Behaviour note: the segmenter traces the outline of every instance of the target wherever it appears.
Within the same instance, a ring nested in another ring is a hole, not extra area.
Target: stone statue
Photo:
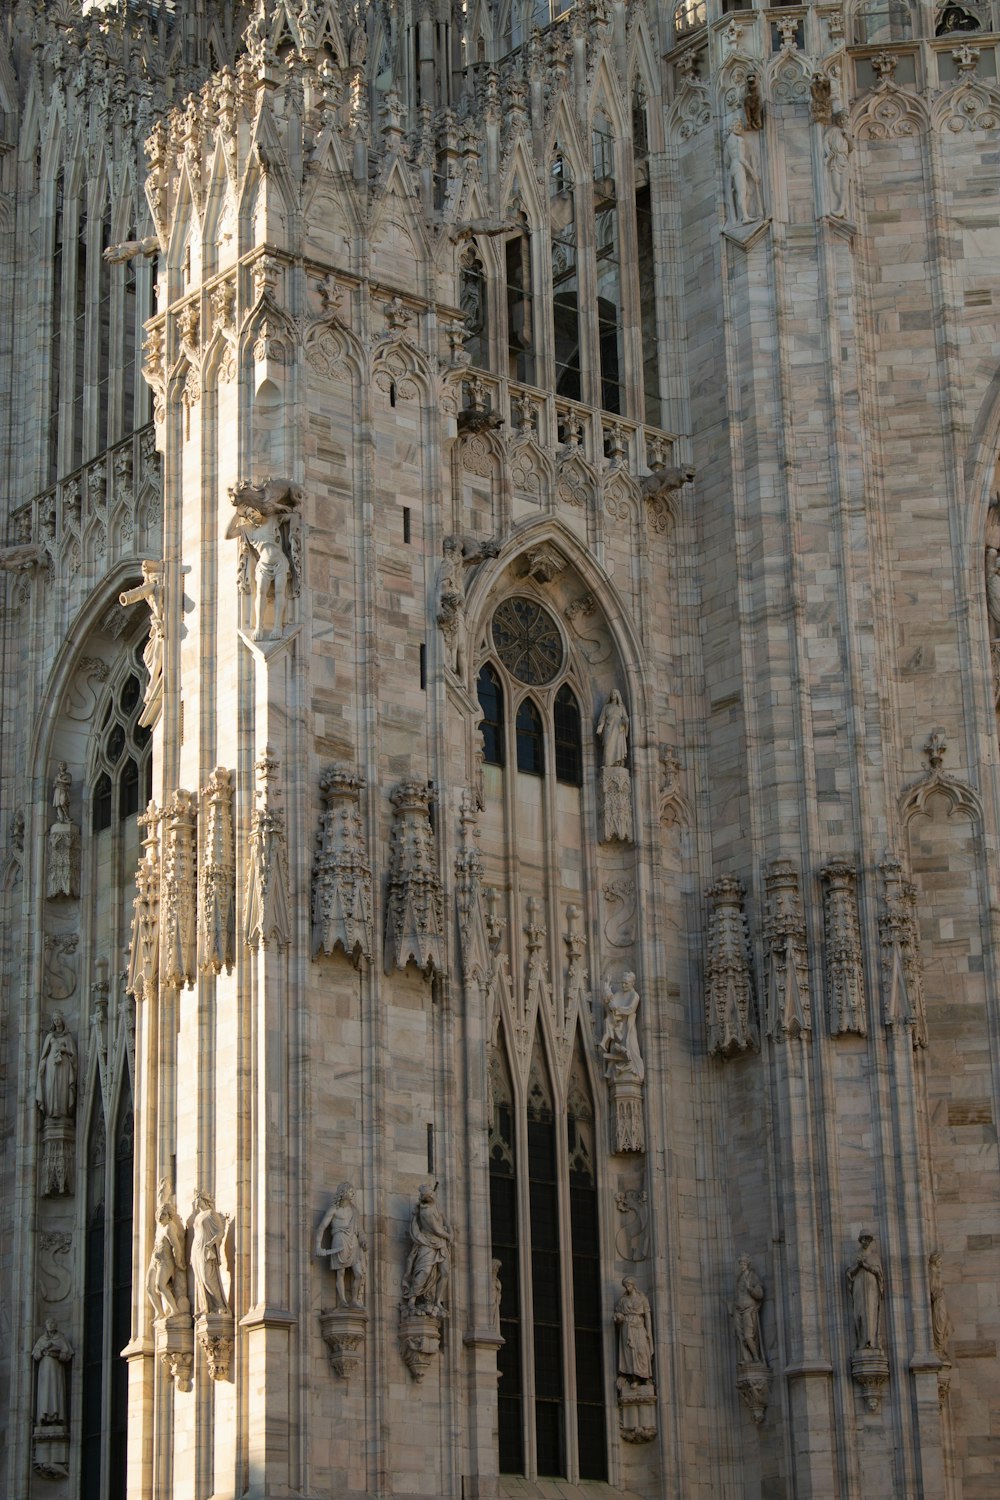
[[[948,1345],[953,1329],[946,1306],[941,1265],[941,1251],[934,1251],[929,1258],[929,1287],[933,1343],[935,1351],[943,1361],[950,1362]]]
[[[884,1277],[878,1249],[873,1234],[863,1230],[858,1239],[860,1251],[855,1262],[846,1272],[852,1303],[855,1346],[857,1351],[882,1349],[881,1315],[884,1290]]]
[[[195,1313],[224,1313],[228,1311],[228,1303],[221,1277],[222,1256],[230,1221],[229,1216],[219,1212],[209,1194],[199,1191],[194,1198],[194,1213],[192,1225],[191,1266],[195,1276]]]
[[[991,639],[1000,639],[1000,558],[997,547],[988,547],[986,551],[986,587]]]
[[[838,111],[824,133],[823,144],[824,159],[830,184],[830,213],[832,217],[848,217],[850,181],[850,159],[852,148],[850,139],[844,128],[844,115]]]
[[[652,1381],[653,1350],[650,1305],[646,1296],[639,1290],[633,1277],[625,1277],[622,1283],[624,1294],[615,1305],[614,1320],[618,1328],[618,1373],[632,1386]]]
[[[758,74],[751,72],[747,75],[743,99],[743,123],[746,130],[751,131],[760,131],[763,127],[763,102],[760,92]]]
[[[605,981],[603,992],[604,1014],[604,1029],[599,1045],[605,1060],[606,1077],[617,1082],[628,1080],[642,1082],[644,1078],[644,1066],[639,1047],[636,1019],[641,997],[635,987],[635,973],[628,972],[623,975],[621,989],[616,993],[609,981]]]
[[[123,608],[142,602],[147,602],[150,613],[150,633],[142,654],[148,677],[144,695],[144,707],[138,721],[143,727],[151,727],[156,723],[162,703],[163,687],[162,673],[165,632],[165,619],[163,577],[163,565],[161,561],[146,559],[142,563],[143,584],[119,594],[119,603]]]
[[[46,1120],[72,1119],[75,1113],[77,1077],[77,1058],[76,1047],[60,1012],[56,1012],[41,1048],[36,1083],[36,1102]]]
[[[465,569],[484,560],[498,555],[500,545],[492,540],[482,543],[456,534],[444,537],[442,545],[443,558],[440,579],[439,604],[437,621],[443,632],[449,649],[451,670],[460,677],[464,675],[467,663],[467,629],[465,619]]]
[[[759,178],[751,160],[744,134],[744,125],[737,119],[732,126],[725,142],[723,161],[726,178],[727,200],[727,217],[732,217],[738,225],[752,223],[760,218],[758,199],[759,189]]]
[[[69,808],[72,780],[66,761],[61,761],[54,779],[52,801],[57,822],[67,824],[71,821]]]
[[[495,1331],[499,1331],[500,1325],[500,1313],[502,1297],[502,1285],[501,1276],[502,1262],[494,1257],[491,1261],[491,1291],[490,1314],[490,1327]]]
[[[32,1357],[37,1367],[35,1410],[35,1423],[41,1427],[64,1427],[67,1419],[66,1384],[66,1366],[73,1357],[73,1349],[59,1330],[54,1320],[50,1318],[45,1322],[45,1332],[39,1337],[32,1350]]]
[[[811,118],[814,123],[828,124],[832,117],[832,83],[829,76],[821,72],[817,72],[812,75],[810,83]]]
[[[596,730],[602,746],[602,766],[606,768],[625,765],[628,751],[629,717],[619,691],[616,687],[611,692],[598,720]]]
[[[264,638],[264,615],[268,602],[273,599],[272,626],[266,637],[277,640],[283,633],[288,595],[297,590],[300,569],[297,538],[291,523],[302,497],[302,488],[286,480],[267,479],[260,484],[242,482],[230,487],[229,494],[236,511],[227,531],[227,538],[239,537],[242,543],[238,579],[240,591],[254,594],[252,633],[255,639]],[[253,569],[252,591],[250,581],[251,565]]]
[[[191,1311],[186,1289],[185,1231],[176,1209],[173,1196],[165,1179],[160,1181],[156,1219],[157,1225],[146,1280],[146,1291],[157,1318],[169,1318]]]
[[[731,1311],[737,1346],[737,1359],[739,1364],[764,1364],[761,1342],[760,1321],[760,1310],[764,1297],[764,1288],[747,1254],[742,1254],[739,1260],[735,1291],[735,1298]]]
[[[439,1318],[445,1315],[450,1272],[452,1231],[436,1203],[436,1184],[425,1183],[420,1186],[418,1201],[412,1214],[409,1229],[411,1244],[402,1280],[402,1291],[405,1306],[410,1313],[420,1313]]]
[[[322,1220],[317,1233],[316,1255],[328,1258],[330,1268],[334,1273],[337,1304],[342,1307],[364,1308],[368,1261],[367,1252],[367,1239],[362,1230],[360,1215],[355,1203],[355,1189],[349,1181],[340,1184],[336,1190],[333,1203]],[[347,1274],[351,1274],[351,1296],[347,1294]],[[327,1230],[331,1231],[329,1245],[323,1243]]]

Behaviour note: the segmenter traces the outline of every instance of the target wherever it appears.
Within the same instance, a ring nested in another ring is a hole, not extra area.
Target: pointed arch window
[[[531,697],[524,699],[518,708],[515,727],[516,749],[516,763],[519,771],[541,776],[545,775],[545,751],[542,718]]]
[[[111,429],[111,373],[112,285],[114,268],[105,261],[103,252],[112,244],[112,223],[110,197],[106,201],[101,224],[98,269],[97,348],[97,432],[93,453],[102,452],[108,445]]]
[[[475,249],[469,248],[463,256],[460,265],[459,292],[459,305],[462,311],[465,334],[465,347],[472,365],[484,368],[489,368],[489,341],[487,321],[487,285],[483,264]]]
[[[484,760],[488,764],[503,766],[505,762],[504,745],[505,730],[504,719],[504,698],[502,685],[495,669],[487,663],[480,671],[477,684],[477,693],[482,715],[480,726],[483,737]]]
[[[578,1031],[568,1088],[566,1112],[571,1234],[578,1459],[581,1479],[604,1479],[607,1469],[607,1452],[604,1413],[604,1373],[600,1259],[595,1151],[594,1110]]]
[[[79,199],[73,281],[73,333],[72,454],[71,469],[77,469],[83,461],[86,378],[86,341],[88,304],[87,277],[88,222],[85,189]]]
[[[537,1036],[527,1096],[527,1143],[530,1216],[535,1403],[536,1464],[539,1475],[556,1476],[565,1474],[563,1337],[562,1332],[562,1270],[560,1246],[556,1125],[552,1091]]]
[[[96,776],[92,805],[92,831],[97,834],[135,815],[148,800],[151,793],[150,729],[138,723],[143,704],[142,667],[134,660],[133,667],[116,685],[109,696],[102,720],[96,753]]]
[[[49,485],[54,484],[59,476],[60,405],[62,390],[61,372],[63,316],[63,276],[64,194],[64,173],[61,167],[55,180],[53,212],[54,216],[50,288],[51,323],[49,347],[49,410],[47,440],[47,475]]]
[[[606,411],[622,412],[623,336],[621,258],[619,213],[615,175],[615,154],[613,134],[606,115],[599,110],[592,120],[592,157],[594,188],[595,238],[598,329],[601,377],[601,405]]]
[[[520,217],[522,228],[505,242],[505,273],[507,313],[508,377],[526,383],[535,383],[534,307],[533,302],[531,262],[531,241],[526,216],[522,213]]]
[[[522,1348],[518,1202],[517,1198],[514,1099],[510,1075],[501,1049],[496,1050],[491,1058],[491,1085],[492,1111],[489,1140],[491,1239],[494,1276],[500,1283],[499,1330],[504,1342],[497,1359],[500,1376],[498,1403],[499,1468],[504,1473],[524,1472]]]
[[[557,780],[575,786],[582,786],[582,745],[581,716],[575,695],[568,684],[563,684],[557,692],[553,707],[555,770]]]
[[[662,426],[662,409],[659,370],[658,318],[650,174],[647,99],[641,80],[636,82],[632,99],[632,122],[639,312],[642,360],[644,414],[646,423],[655,426]]]
[[[84,1254],[84,1276],[81,1438],[81,1500],[101,1500],[101,1473],[102,1461],[105,1299],[106,1135],[102,1098],[98,1086],[93,1103],[88,1134],[87,1165],[87,1211]]]
[[[549,176],[549,196],[555,385],[557,394],[571,400],[580,400],[582,396],[579,303],[579,263],[575,189],[572,171],[564,153],[558,149],[551,160]]]

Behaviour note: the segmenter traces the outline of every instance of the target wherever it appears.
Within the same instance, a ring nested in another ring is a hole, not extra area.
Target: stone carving
[[[66,1001],[72,997],[77,987],[76,955],[79,943],[79,934],[75,932],[47,933],[44,938],[44,991],[46,999],[56,1002]]]
[[[617,1210],[625,1218],[616,1235],[616,1253],[621,1260],[639,1263],[646,1260],[649,1254],[648,1222],[649,1218],[647,1194],[645,1190],[628,1189],[617,1194],[615,1199]]]
[[[7,572],[17,574],[24,574],[35,568],[44,567],[48,561],[48,555],[43,545],[28,544],[0,547],[0,572]]]
[[[927,1043],[922,971],[916,915],[916,891],[912,883],[904,879],[901,861],[888,853],[879,866],[883,881],[882,904],[879,917],[884,1024],[889,1028],[910,1027],[913,1047],[922,1049]]]
[[[823,154],[829,188],[829,214],[835,218],[850,218],[850,167],[852,148],[851,140],[845,128],[846,117],[841,111],[834,115],[823,136]]]
[[[384,965],[386,973],[405,968],[411,960],[428,977],[443,970],[443,898],[437,864],[435,841],[429,815],[431,796],[429,787],[411,779],[398,784],[391,795],[395,814],[391,837],[387,899]]]
[[[174,1196],[166,1179],[161,1179],[159,1186],[154,1241],[146,1278],[146,1291],[156,1319],[168,1319],[190,1312],[190,1304],[187,1294],[185,1273],[187,1268],[184,1226],[177,1212]]]
[[[734,1300],[730,1308],[737,1349],[737,1388],[756,1426],[763,1422],[769,1401],[769,1367],[763,1353],[760,1323],[760,1312],[764,1297],[764,1288],[749,1256],[745,1253],[740,1256],[737,1271]]]
[[[229,1216],[218,1211],[211,1196],[199,1191],[194,1197],[190,1262],[194,1277],[195,1295],[195,1325],[198,1341],[205,1354],[210,1377],[214,1380],[229,1380],[234,1338],[234,1321],[222,1280],[222,1266],[226,1239],[231,1221]]]
[[[832,89],[832,81],[826,73],[815,72],[810,81],[810,117],[812,122],[827,126],[833,118]]]
[[[580,930],[581,909],[573,904],[568,904],[565,910],[566,930],[563,936],[567,960],[563,989],[563,1013],[561,1018],[557,1018],[558,1030],[563,1037],[571,1037],[575,1032],[576,1018],[581,1013],[584,1002],[588,972],[585,965],[586,937]]]
[[[940,1251],[934,1251],[929,1258],[929,1289],[933,1346],[935,1351],[944,1363],[950,1365],[949,1342],[953,1329],[946,1305],[942,1272],[942,1257]]]
[[[301,578],[301,561],[297,516],[303,493],[301,487],[286,479],[267,478],[259,483],[241,481],[230,487],[229,494],[236,511],[227,530],[227,539],[240,539],[238,586],[241,593],[253,593],[252,636],[255,640],[280,638],[284,631],[288,598],[298,595]],[[270,603],[272,607],[270,628],[265,630],[264,619]]]
[[[162,813],[162,870],[160,915],[162,943],[160,978],[163,984],[179,988],[186,984],[193,988],[197,975],[197,799],[193,793],[178,788],[171,796]]]
[[[199,928],[199,966],[202,972],[218,975],[224,969],[231,972],[235,962],[235,851],[233,827],[233,777],[230,771],[222,767],[215,767],[202,794],[205,811],[205,828],[200,871]]]
[[[763,100],[760,92],[759,77],[755,72],[748,72],[745,85],[742,103],[743,109],[743,124],[746,131],[760,131],[763,127]]]
[[[499,1332],[502,1298],[502,1281],[501,1276],[502,1262],[494,1257],[491,1261],[490,1312],[490,1329],[495,1332]]]
[[[798,875],[789,861],[777,859],[768,869],[765,876],[767,898],[764,932],[768,977],[767,1032],[774,1040],[795,1039],[811,1031],[811,1009],[805,920],[802,911]]]
[[[452,1231],[436,1202],[437,1184],[425,1183],[420,1186],[418,1200],[411,1217],[409,1232],[411,1245],[403,1273],[399,1336],[401,1356],[415,1380],[421,1381],[432,1358],[439,1350],[441,1321],[447,1314],[447,1298],[451,1264]]]
[[[319,781],[325,804],[320,820],[313,873],[312,914],[314,955],[333,953],[338,946],[356,966],[371,960],[373,944],[372,921],[372,876],[367,857],[360,810],[360,793],[366,784],[364,777],[347,765],[333,765],[324,771]]]
[[[46,888],[46,898],[53,899],[64,896],[75,898],[79,896],[80,868],[80,829],[70,818],[70,800],[72,788],[72,780],[66,761],[61,761],[53,783],[52,803],[55,813],[55,820],[49,828]]]
[[[654,1353],[649,1299],[638,1289],[634,1278],[626,1277],[622,1281],[623,1293],[615,1305],[614,1321],[618,1331],[617,1387],[619,1411],[619,1430],[624,1441],[635,1443],[651,1441],[656,1435],[656,1391],[653,1376]]]
[[[873,1235],[864,1230],[858,1236],[859,1254],[846,1273],[851,1302],[854,1349],[851,1360],[852,1377],[861,1388],[866,1409],[872,1412],[879,1411],[882,1388],[888,1382],[889,1370],[884,1348],[882,1325],[884,1294],[884,1277],[878,1248]]]
[[[159,838],[158,830],[160,818],[155,802],[150,801],[145,814],[139,817],[138,824],[145,832],[143,840],[143,856],[137,867],[135,881],[137,893],[134,900],[127,983],[127,992],[138,1001],[156,996],[159,974],[159,909],[160,893]]]
[[[752,967],[746,919],[743,911],[744,887],[740,880],[723,875],[708,889],[707,895],[712,907],[709,924],[706,966],[706,1016],[709,1054],[728,1059],[759,1048],[759,1037],[753,988]]]
[[[41,1047],[36,1080],[35,1100],[42,1117],[42,1159],[39,1191],[43,1197],[73,1193],[75,1176],[75,1115],[77,1092],[77,1050],[61,1013],[56,1012]]]
[[[633,835],[633,818],[630,776],[626,764],[628,753],[629,717],[618,688],[612,690],[602,710],[595,730],[601,744],[602,842],[617,840],[631,842]]]
[[[335,1278],[335,1307],[361,1309],[365,1307],[368,1262],[367,1241],[355,1201],[355,1190],[352,1182],[346,1181],[337,1186],[334,1198],[317,1231],[316,1255],[327,1260]],[[329,1243],[323,1243],[328,1230]],[[348,1277],[350,1277],[350,1294],[348,1294]]]
[[[45,1322],[45,1330],[32,1348],[32,1359],[36,1367],[32,1463],[37,1473],[49,1479],[64,1479],[68,1477],[67,1368],[73,1357],[74,1350],[51,1318]]]
[[[119,604],[124,608],[140,602],[147,602],[150,613],[150,633],[143,652],[143,658],[148,674],[143,710],[138,722],[145,727],[152,727],[158,720],[162,706],[163,690],[163,654],[165,637],[164,566],[163,561],[145,560],[141,563],[143,584],[119,594]]]
[[[604,1062],[611,1099],[611,1149],[613,1153],[644,1152],[645,1146],[642,1100],[644,1063],[640,1052],[636,1020],[640,1001],[633,972],[626,972],[618,992],[606,979],[603,990],[604,1027],[599,1046]]]
[[[252,949],[273,945],[280,949],[287,947],[291,938],[285,821],[279,777],[280,762],[269,746],[256,763],[257,782],[255,808],[252,817],[245,905],[246,941]]]
[[[495,541],[480,542],[457,535],[448,535],[442,543],[443,557],[441,572],[437,621],[442,630],[449,653],[449,667],[459,678],[464,677],[467,666],[467,627],[465,617],[466,569],[499,554],[500,544]]]
[[[731,127],[724,146],[723,161],[726,183],[726,215],[728,220],[739,225],[755,223],[760,219],[760,183],[756,169],[751,160],[742,122],[737,119]]]
[[[986,551],[986,589],[994,695],[995,704],[1000,708],[1000,555],[996,547],[988,547]]]
[[[825,885],[825,912],[826,966],[831,1034],[867,1034],[867,1021],[863,963],[857,891],[857,874],[852,866],[840,861],[833,861],[820,872]]]
[[[658,748],[660,767],[658,794],[658,814],[661,825],[682,827],[691,825],[692,812],[689,800],[683,793],[681,775],[682,768],[680,758],[674,746],[661,743]]]
[[[71,1257],[72,1235],[67,1232],[44,1232],[39,1238],[39,1277],[40,1287],[44,1300],[52,1304],[64,1301],[70,1294],[72,1287]]]

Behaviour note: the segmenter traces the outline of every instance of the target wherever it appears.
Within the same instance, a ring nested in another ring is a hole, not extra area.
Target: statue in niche
[[[644,1080],[644,1066],[639,1047],[636,1019],[641,997],[635,987],[635,973],[625,972],[620,989],[616,994],[609,980],[605,982],[603,992],[604,1016],[604,1029],[599,1045],[605,1061],[606,1078],[617,1082],[628,1080],[640,1083]]]
[[[615,1305],[614,1320],[618,1330],[618,1373],[632,1386],[652,1381],[653,1347],[650,1305],[646,1296],[639,1290],[633,1277],[624,1277],[622,1284],[624,1294]]]
[[[72,789],[72,778],[65,761],[60,761],[53,784],[52,803],[56,818],[48,830],[48,853],[46,877],[46,898],[63,896],[77,897],[79,893],[80,867],[80,830],[70,819],[70,800]]]
[[[223,1249],[230,1222],[229,1216],[218,1211],[210,1194],[199,1192],[195,1195],[192,1228],[191,1264],[194,1275],[196,1313],[224,1313],[228,1311],[228,1303],[221,1276]]]
[[[813,123],[828,124],[833,116],[832,91],[832,81],[828,75],[817,71],[812,76],[810,83],[811,117]]]
[[[598,720],[596,732],[601,742],[603,768],[622,767],[626,764],[628,752],[629,717],[619,690],[615,688],[611,692]]]
[[[154,560],[144,560],[141,565],[143,578],[142,584],[119,595],[119,603],[123,608],[142,602],[147,602],[150,613],[150,633],[143,652],[143,660],[149,676],[144,695],[144,707],[138,721],[143,727],[152,727],[158,718],[162,702],[163,684],[162,677],[165,634],[165,618],[163,576],[163,562]]]
[[[935,1351],[942,1360],[950,1363],[949,1342],[953,1329],[946,1306],[942,1272],[942,1257],[940,1251],[934,1251],[929,1258],[929,1288],[933,1344]]]
[[[166,1319],[191,1311],[186,1289],[185,1231],[176,1209],[173,1196],[165,1179],[160,1181],[154,1241],[146,1278],[146,1291],[156,1317]]]
[[[830,185],[830,216],[837,218],[848,217],[850,185],[850,161],[852,146],[850,139],[844,127],[845,117],[841,111],[834,115],[823,136],[823,153]]]
[[[737,119],[731,127],[725,143],[723,161],[726,178],[727,204],[727,217],[731,217],[738,224],[748,224],[756,222],[760,218],[759,203],[759,177],[751,161],[742,121]]]
[[[499,1332],[500,1324],[500,1313],[502,1297],[502,1283],[501,1278],[502,1262],[494,1257],[491,1261],[491,1291],[490,1314],[490,1326],[492,1330]]]
[[[882,1350],[881,1316],[884,1291],[884,1277],[878,1249],[873,1234],[863,1230],[858,1239],[860,1249],[857,1259],[846,1273],[851,1296],[856,1351]]]
[[[764,1364],[761,1340],[760,1315],[761,1306],[764,1299],[764,1289],[748,1255],[744,1253],[739,1259],[735,1291],[735,1298],[731,1312],[737,1347],[737,1360],[740,1365]]]
[[[340,1184],[335,1191],[334,1200],[319,1226],[316,1243],[316,1255],[327,1258],[335,1277],[335,1306],[361,1308],[365,1306],[368,1259],[367,1252],[367,1239],[362,1229],[360,1215],[355,1202],[355,1190],[353,1184],[348,1181]],[[347,1291],[347,1275],[352,1276],[350,1297]],[[324,1246],[324,1238],[329,1229],[329,1244]]]
[[[500,544],[495,541],[480,542],[457,535],[449,535],[444,538],[442,545],[443,560],[441,570],[437,621],[443,632],[449,651],[449,667],[458,677],[463,677],[466,671],[468,650],[465,614],[465,569],[499,554]]]
[[[72,1359],[74,1351],[55,1323],[50,1317],[45,1324],[45,1332],[39,1337],[32,1350],[32,1358],[37,1366],[35,1409],[35,1422],[38,1427],[64,1427],[67,1419],[66,1384],[66,1367]]]
[[[420,1313],[437,1318],[445,1316],[448,1286],[450,1277],[452,1231],[436,1202],[436,1184],[425,1183],[420,1186],[418,1200],[411,1217],[409,1232],[411,1244],[402,1280],[402,1291],[405,1307],[410,1314]]]
[[[743,98],[743,123],[746,130],[751,131],[760,131],[763,127],[763,101],[760,93],[759,80],[757,73],[750,72],[747,76]]]
[[[59,1120],[72,1119],[75,1114],[77,1077],[77,1054],[75,1044],[67,1029],[61,1012],[56,1012],[41,1048],[36,1083],[36,1102],[46,1120]]]
[[[227,539],[239,538],[241,544],[238,584],[241,593],[253,593],[252,635],[254,639],[279,639],[283,633],[288,597],[298,591],[301,569],[297,533],[293,523],[303,493],[301,487],[286,480],[268,478],[258,485],[245,481],[230,487],[229,494],[236,511],[227,531]],[[272,626],[268,632],[264,628],[264,617],[268,604],[273,600]]]

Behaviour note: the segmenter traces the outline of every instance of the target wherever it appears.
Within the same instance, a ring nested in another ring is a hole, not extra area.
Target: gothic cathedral
[[[0,1492],[20,1500],[991,1500],[1000,1494],[1000,481],[1000,0],[268,0],[7,0],[0,13],[0,1390]]]

